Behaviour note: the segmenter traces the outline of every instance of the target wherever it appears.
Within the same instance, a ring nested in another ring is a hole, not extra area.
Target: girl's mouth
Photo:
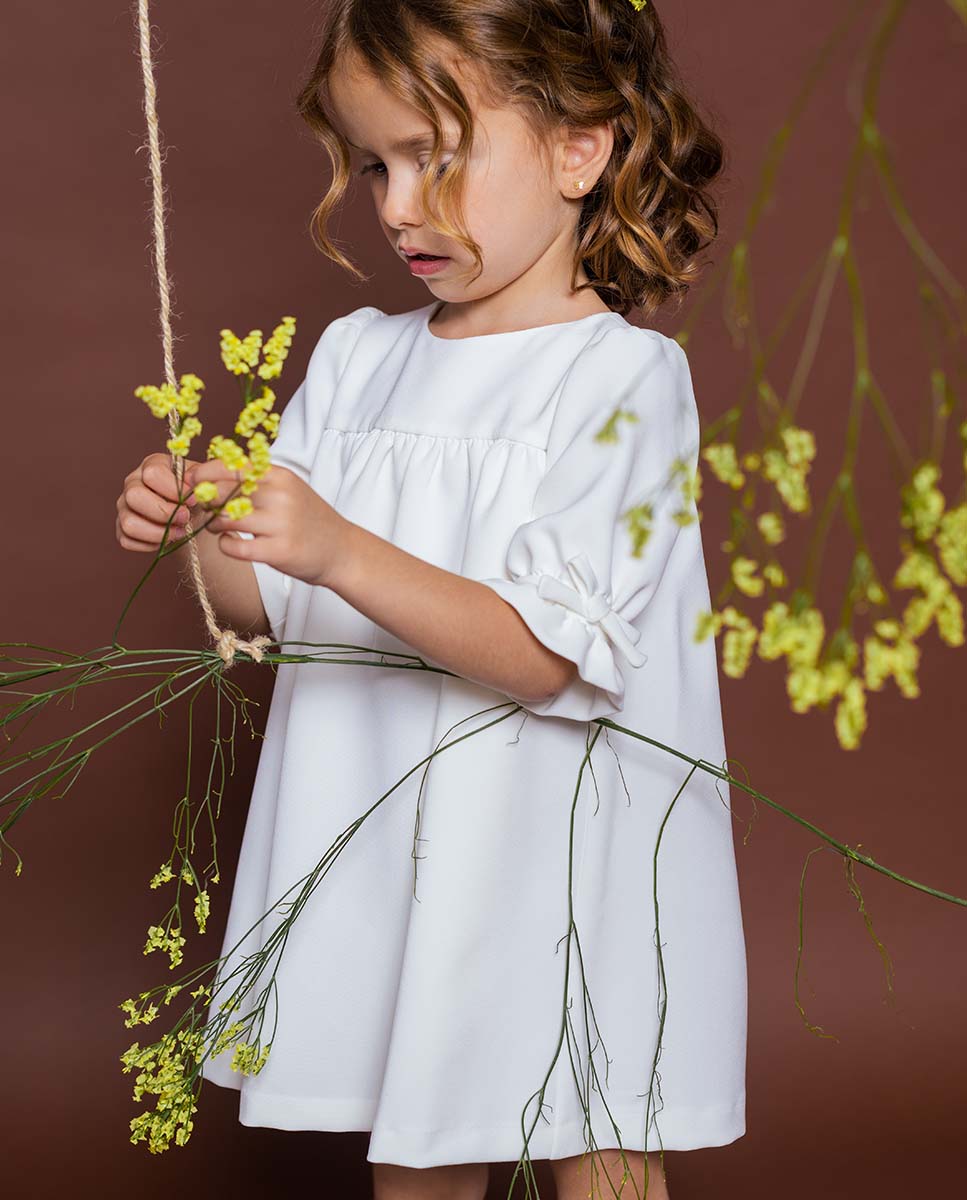
[[[451,260],[447,257],[418,254],[413,256],[407,255],[407,262],[412,275],[427,275],[435,273],[443,268]]]

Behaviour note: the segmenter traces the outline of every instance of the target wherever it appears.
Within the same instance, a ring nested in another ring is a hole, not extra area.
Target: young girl
[[[414,772],[361,823],[294,924],[277,974],[278,1022],[266,1065],[256,1077],[231,1072],[227,1054],[206,1061],[205,1078],[240,1091],[240,1123],[292,1130],[369,1130],[376,1200],[484,1197],[490,1163],[521,1159],[550,1160],[560,1199],[644,1191],[654,1200],[668,1196],[658,1151],[724,1145],[745,1133],[746,964],[727,787],[652,743],[596,725],[604,717],[715,765],[725,760],[714,641],[694,642],[696,615],[710,607],[700,528],[672,465],[697,465],[700,427],[686,357],[673,339],[624,319],[634,303],[648,311],[689,285],[695,253],[717,229],[705,188],[721,167],[721,147],[677,83],[654,4],[606,0],[336,0],[299,109],[331,153],[335,176],[314,224],[326,253],[354,271],[326,234],[327,219],[353,172],[367,178],[381,232],[429,292],[429,303],[397,315],[366,304],[329,323],[289,404],[249,518],[214,520],[197,543],[222,622],[289,643],[338,643],[418,656],[446,672],[345,663],[279,665],[233,892],[223,954],[401,777]],[[126,482],[117,535],[127,549],[155,549],[176,495],[168,455],[152,454]],[[191,465],[186,482],[215,481],[224,500],[237,479],[214,460]],[[253,930],[229,965],[263,945],[268,929]],[[627,515],[636,511],[651,531],[642,549]]]

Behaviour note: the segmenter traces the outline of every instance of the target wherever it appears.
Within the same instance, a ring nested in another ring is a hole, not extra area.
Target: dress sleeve
[[[504,577],[480,580],[514,607],[540,642],[577,665],[577,675],[564,689],[542,702],[518,701],[532,713],[585,721],[623,711],[627,672],[647,668],[647,646],[641,646],[643,617],[684,527],[672,516],[683,509],[697,519],[694,499],[685,500],[676,460],[693,472],[698,461],[699,423],[687,358],[678,343],[656,331],[630,326],[610,329],[581,352],[564,381],[549,435],[545,473],[535,493],[531,518],[514,532],[506,554]],[[613,431],[613,438],[596,439],[602,429]],[[633,416],[609,419],[617,408]],[[625,518],[632,508],[643,521]],[[645,541],[632,534],[649,528]]]
[[[323,331],[310,357],[306,375],[290,398],[281,414],[277,436],[269,448],[272,465],[285,466],[308,483],[328,414],[333,394],[362,328],[379,310],[366,305],[332,321]],[[285,628],[292,578],[267,563],[252,561],[263,606],[273,636],[278,643],[285,638]],[[240,530],[237,535],[249,539],[255,535]]]

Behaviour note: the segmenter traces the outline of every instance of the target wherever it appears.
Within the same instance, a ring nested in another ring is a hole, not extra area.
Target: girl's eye
[[[370,172],[375,173],[378,178],[384,178],[386,169],[384,164],[380,162],[367,164],[360,169],[359,176],[361,177]],[[446,170],[449,164],[449,160],[441,165],[437,173],[437,177],[442,176]]]

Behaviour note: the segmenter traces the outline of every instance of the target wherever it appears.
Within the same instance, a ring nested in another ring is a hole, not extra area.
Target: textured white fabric
[[[699,768],[676,799],[692,765],[641,739],[603,729],[581,774],[596,717],[606,717],[688,754],[722,766],[725,756],[714,641],[692,641],[696,614],[710,605],[699,523],[681,527],[671,516],[684,503],[671,464],[697,462],[699,425],[687,359],[675,341],[609,313],[533,329],[454,340],[429,331],[436,303],[397,316],[366,306],[333,321],[318,340],[304,380],[286,406],[271,458],[298,473],[344,516],[429,562],[485,584],[510,604],[542,643],[576,664],[578,674],[564,691],[494,724],[513,705],[495,691],[451,675],[351,663],[279,665],[239,860],[223,952],[246,934],[241,954],[260,947],[279,916],[251,929],[348,827],[407,775],[359,826],[296,920],[276,976],[277,1026],[268,1063],[257,1077],[231,1072],[229,1051],[205,1064],[205,1078],[240,1091],[240,1122],[286,1129],[372,1130],[367,1157],[410,1166],[518,1160],[527,1129],[532,1159],[567,1157],[585,1150],[584,1107],[590,1105],[596,1144],[631,1149],[685,1149],[729,1143],[745,1133],[746,959],[727,787]],[[255,564],[272,633],[296,653],[306,641],[414,653],[335,594]],[[654,844],[674,800],[659,846],[657,884],[666,1009],[657,1088],[646,1102],[658,1035],[661,989],[655,934]],[[652,533],[637,557],[624,514],[643,502],[652,505]],[[615,442],[594,439],[617,405],[639,419],[617,419]],[[569,848],[574,923],[568,978]],[[599,1078],[588,1086],[588,1045]],[[571,1050],[563,1037],[566,991]],[[276,1018],[273,997],[263,1042]]]

